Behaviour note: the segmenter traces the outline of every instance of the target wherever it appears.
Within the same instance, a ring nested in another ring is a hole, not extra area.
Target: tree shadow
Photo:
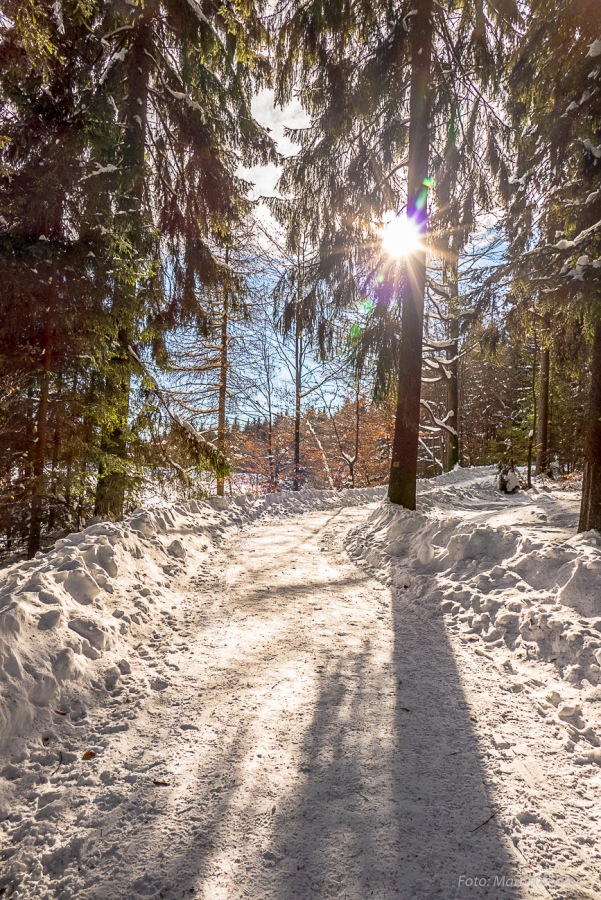
[[[308,900],[315,897],[348,900],[488,897],[509,900],[520,897],[514,858],[496,818],[496,809],[486,783],[486,769],[442,615],[404,593],[392,597],[393,650],[384,629],[375,622],[360,635],[357,628],[343,640],[322,639],[305,615],[328,584],[313,580],[286,586],[280,600],[292,603],[305,619],[302,664],[313,670],[302,702],[308,715],[278,729],[282,755],[291,770],[284,783],[293,787],[266,808],[265,778],[252,782],[263,761],[256,760],[258,713],[250,736],[251,717],[227,724],[228,702],[243,689],[238,677],[262,661],[258,649],[246,644],[239,658],[226,662],[231,676],[221,686],[224,724],[218,743],[204,756],[196,753],[193,766],[180,766],[188,781],[173,788],[146,783],[120,813],[98,815],[102,825],[121,835],[119,866],[109,857],[98,864],[96,884],[82,893],[82,900],[104,900],[116,896],[172,899],[193,896],[211,900],[246,896],[252,900]],[[360,569],[335,583],[351,599],[354,591],[368,590],[376,607],[383,595]],[[233,875],[219,884],[222,863]],[[281,641],[290,632],[282,612]],[[300,654],[289,659],[289,669],[301,665]],[[165,791],[164,816],[156,793]],[[246,601],[252,606],[259,597],[252,591]]]
[[[273,850],[278,863],[260,879],[257,896],[288,900],[307,897],[340,898],[458,898],[462,897],[517,898],[515,863],[495,816],[495,807],[487,789],[485,767],[442,618],[411,603],[406,597],[394,598],[394,653],[387,661],[367,640],[360,652],[350,652],[333,661],[322,675],[313,721],[303,744],[305,781],[273,828]]]

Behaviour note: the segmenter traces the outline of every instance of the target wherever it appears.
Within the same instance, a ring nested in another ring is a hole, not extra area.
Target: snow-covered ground
[[[601,542],[598,535],[575,536],[579,494],[545,489],[509,496],[496,493],[492,469],[457,471],[420,485],[418,513],[391,508],[380,489],[342,493],[318,492],[182,504],[139,512],[123,524],[98,524],[58,542],[55,551],[6,570],[0,593],[0,897],[99,900],[150,898],[353,898],[552,897],[562,900],[601,897]]]
[[[348,548],[397,590],[409,590],[418,604],[436,604],[461,631],[480,637],[489,648],[506,651],[507,658],[532,658],[552,662],[561,678],[579,685],[584,679],[592,685],[601,684],[601,534],[576,535],[580,493],[564,491],[551,481],[532,491],[506,495],[495,490],[494,467],[458,470],[421,484],[418,512],[409,513],[384,502],[373,514],[368,525],[355,532]]]

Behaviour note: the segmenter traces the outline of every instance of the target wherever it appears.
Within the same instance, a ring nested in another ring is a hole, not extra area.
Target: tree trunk
[[[535,331],[533,336],[534,344],[533,348],[532,365],[531,389],[532,399],[532,428],[529,433],[528,454],[528,461],[527,484],[528,488],[532,488],[532,468],[533,442],[538,429],[538,399],[536,387],[537,379],[538,347],[538,341],[536,332]]]
[[[454,429],[454,433],[446,432],[446,455],[447,471],[452,470],[460,461],[459,438],[459,362],[458,358],[459,350],[459,315],[457,307],[458,289],[458,268],[456,260],[452,265],[449,283],[449,338],[452,343],[447,350],[447,357],[450,361],[447,366],[447,406],[448,414],[447,423],[450,428]]]
[[[112,372],[108,379],[109,394],[114,397],[115,417],[120,424],[102,438],[101,451],[114,460],[107,466],[104,462],[100,463],[95,498],[94,515],[107,519],[117,520],[123,518],[126,486],[127,432],[130,402],[130,381],[129,336],[125,329],[120,329],[118,342],[120,352],[112,361]]]
[[[48,515],[48,531],[52,532],[55,526],[57,513],[57,504],[58,484],[59,470],[58,466],[61,442],[60,441],[60,432],[56,426],[53,433],[50,483],[50,496],[52,499]]]
[[[550,358],[550,352],[548,347],[543,347],[541,354],[541,359],[538,410],[539,408],[536,462],[535,474],[538,475],[547,471],[548,467],[548,438],[549,404]]]
[[[300,312],[297,306],[295,329],[295,411],[294,434],[294,466],[293,491],[300,491],[300,442],[301,408],[302,366],[302,334],[300,320]]]
[[[578,531],[582,532],[594,529],[601,532],[601,319],[595,323],[591,369],[591,383],[589,399],[587,441],[586,442],[584,478],[580,517]]]
[[[46,312],[44,332],[43,358],[39,400],[36,421],[35,445],[33,461],[33,493],[31,507],[27,552],[28,558],[32,557],[41,549],[41,526],[45,493],[44,474],[48,418],[48,408],[49,392],[52,357],[53,331],[52,314],[54,310],[54,304],[52,300]],[[56,271],[53,280],[53,294],[56,290],[55,282]]]
[[[306,422],[307,428],[314,438],[316,444],[321,455],[327,479],[331,490],[336,490],[336,488],[333,480],[325,451],[321,442],[309,418],[307,416],[305,420]]]
[[[55,526],[57,515],[57,499],[59,492],[59,485],[61,474],[61,470],[59,464],[63,438],[62,431],[63,421],[61,416],[59,420],[56,416],[55,420],[52,444],[52,452],[50,482],[50,496],[52,500],[48,514],[48,531],[52,532]],[[58,371],[56,394],[56,408],[62,408],[64,401],[64,374],[62,368]]]
[[[277,484],[275,464],[273,449],[273,424],[271,408],[270,407],[268,417],[268,436],[267,449],[269,473],[270,492],[276,492],[277,488]]]
[[[124,102],[124,136],[120,211],[128,218],[130,242],[138,248],[148,237],[144,227],[143,204],[145,177],[144,165],[148,119],[149,86],[152,61],[152,24],[156,3],[152,0],[144,6],[133,26],[135,33],[128,56],[127,81],[127,95]],[[117,284],[113,301],[113,314],[120,325],[117,338],[119,350],[112,360],[113,372],[107,380],[107,392],[115,395],[115,418],[118,423],[101,441],[101,452],[114,460],[108,465],[101,463],[98,474],[94,513],[104,518],[119,519],[123,518],[126,488],[126,463],[128,451],[128,431],[130,404],[131,372],[129,348],[132,342],[138,301],[136,286],[131,284]]]
[[[388,497],[390,501],[411,510],[415,509],[419,429],[426,252],[424,247],[407,259],[402,301],[402,318],[398,394]],[[432,0],[421,0],[412,21],[410,38],[411,54],[410,130],[409,147],[407,215],[420,225],[425,243],[427,212],[427,190],[423,184],[428,175],[430,116],[430,72],[432,48]]]
[[[228,359],[229,295],[227,286],[224,290],[221,323],[220,354],[220,375],[218,409],[218,424],[217,447],[225,459],[226,453],[226,414],[228,371]],[[217,496],[224,497],[224,478],[217,478]],[[229,254],[226,248],[225,259],[225,265],[229,265]]]

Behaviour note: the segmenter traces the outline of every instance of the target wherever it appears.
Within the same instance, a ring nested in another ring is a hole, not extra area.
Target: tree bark
[[[145,6],[133,25],[135,32],[128,56],[127,83],[127,95],[124,102],[124,139],[122,164],[123,182],[121,189],[120,210],[129,217],[130,240],[135,247],[145,240],[143,217],[143,203],[145,176],[144,165],[148,119],[149,88],[152,59],[152,22],[156,4],[154,0]],[[129,348],[133,338],[133,324],[136,316],[137,298],[135,285],[119,284],[116,288],[113,303],[113,314],[120,325],[117,339],[119,350],[112,360],[113,372],[107,380],[107,393],[115,395],[115,417],[119,423],[101,440],[101,452],[118,460],[119,464],[99,465],[94,514],[103,518],[118,519],[123,518],[126,489],[126,463],[128,451],[128,428],[130,405],[131,369]]]
[[[270,406],[268,414],[268,434],[267,449],[269,476],[270,492],[277,492],[277,483],[275,462],[273,450],[273,422],[271,408]]]
[[[297,304],[296,320],[295,323],[295,410],[294,433],[294,464],[293,491],[300,491],[300,442],[301,408],[302,370],[302,335],[300,315],[300,310]]]
[[[543,347],[541,354],[539,390],[537,448],[535,474],[538,475],[547,471],[548,467],[548,437],[549,403],[550,361],[550,352],[548,347]]]
[[[225,459],[227,434],[226,427],[226,411],[228,376],[228,351],[229,329],[229,290],[225,286],[223,297],[223,304],[221,320],[220,353],[220,375],[218,409],[218,424],[217,447]],[[217,478],[217,496],[223,497],[225,483],[224,478]],[[225,265],[229,265],[229,254],[226,248],[225,259]]]
[[[583,532],[593,529],[601,532],[601,319],[595,323],[591,369],[591,384],[589,398],[587,439],[586,444],[583,490],[578,531]]]
[[[388,496],[390,501],[411,510],[415,509],[419,429],[426,253],[425,246],[407,259],[402,299],[401,339],[397,405]],[[424,182],[428,175],[430,116],[430,75],[432,48],[432,0],[421,0],[412,21],[410,38],[411,58],[410,121],[407,215],[421,226],[423,242],[426,236],[427,198]]]
[[[42,371],[40,382],[40,396],[36,419],[35,445],[33,463],[33,493],[31,505],[27,553],[29,559],[41,549],[41,527],[45,494],[44,477],[44,467],[46,451],[48,416],[49,393],[52,359],[52,349],[54,329],[52,319],[52,314],[54,310],[54,301],[50,302],[45,317]],[[56,272],[54,268],[53,289],[53,296],[56,289],[55,282]]]
[[[460,462],[459,433],[459,362],[458,358],[459,350],[459,315],[457,307],[458,289],[458,269],[456,260],[452,265],[448,287],[450,296],[449,303],[449,338],[452,343],[447,351],[447,356],[450,361],[447,366],[448,373],[447,380],[447,409],[449,413],[447,420],[449,427],[453,428],[455,433],[446,432],[447,470],[451,470]]]

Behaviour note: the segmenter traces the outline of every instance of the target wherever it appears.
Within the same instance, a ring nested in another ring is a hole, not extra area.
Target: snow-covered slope
[[[463,470],[419,485],[418,513],[390,508],[381,489],[346,493],[316,492],[145,508],[120,525],[98,524],[59,543],[51,553],[8,570],[0,596],[3,738],[13,736],[0,755],[0,895],[23,900],[98,900],[111,897],[145,900],[264,898],[435,896],[468,898],[485,876],[503,886],[483,890],[491,898],[574,900],[601,896],[599,798],[601,787],[601,689],[596,659],[601,643],[600,618],[576,610],[597,610],[598,536],[574,537],[579,497],[573,492],[538,490],[509,497],[495,492],[492,469]]]
[[[500,494],[495,488],[494,467],[460,469],[419,485],[418,512],[408,512],[384,501],[372,515],[369,524],[351,534],[349,552],[398,589],[410,588],[417,603],[441,605],[443,611],[466,632],[480,636],[486,644],[553,663],[566,680],[577,683],[584,679],[595,686],[601,682],[601,536],[597,532],[575,535],[579,494],[539,488],[513,495]]]
[[[340,492],[316,491],[195,501],[139,511],[122,523],[99,523],[59,541],[52,551],[6,570],[0,583],[0,748],[13,734],[21,734],[37,719],[41,726],[66,702],[90,705],[90,693],[112,688],[125,673],[152,689],[148,674],[131,663],[144,643],[169,631],[170,618],[181,601],[180,583],[188,571],[208,571],[215,550],[231,530],[262,516],[292,515],[313,509],[334,508],[380,501],[367,524],[353,533],[347,546],[352,556],[368,566],[375,575],[402,590],[410,584],[417,603],[437,603],[464,631],[481,637],[486,644],[554,663],[562,677],[577,684],[583,678],[593,685],[601,683],[601,537],[593,533],[574,536],[578,495],[540,490],[508,497],[495,491],[493,468],[462,469],[419,484],[418,512],[401,511],[384,500],[384,488]]]
[[[36,719],[42,726],[69,697],[69,706],[89,704],[89,693],[114,687],[124,673],[148,682],[145,671],[131,671],[131,651],[169,628],[170,617],[182,599],[176,585],[187,569],[203,571],[216,547],[231,529],[264,515],[290,515],[314,508],[365,503],[383,492],[377,489],[341,492],[305,491],[298,494],[274,494],[256,498],[252,496],[173,504],[163,508],[141,509],[123,523],[99,523],[58,541],[52,551],[6,570],[0,581],[0,748],[15,734],[22,734]]]

